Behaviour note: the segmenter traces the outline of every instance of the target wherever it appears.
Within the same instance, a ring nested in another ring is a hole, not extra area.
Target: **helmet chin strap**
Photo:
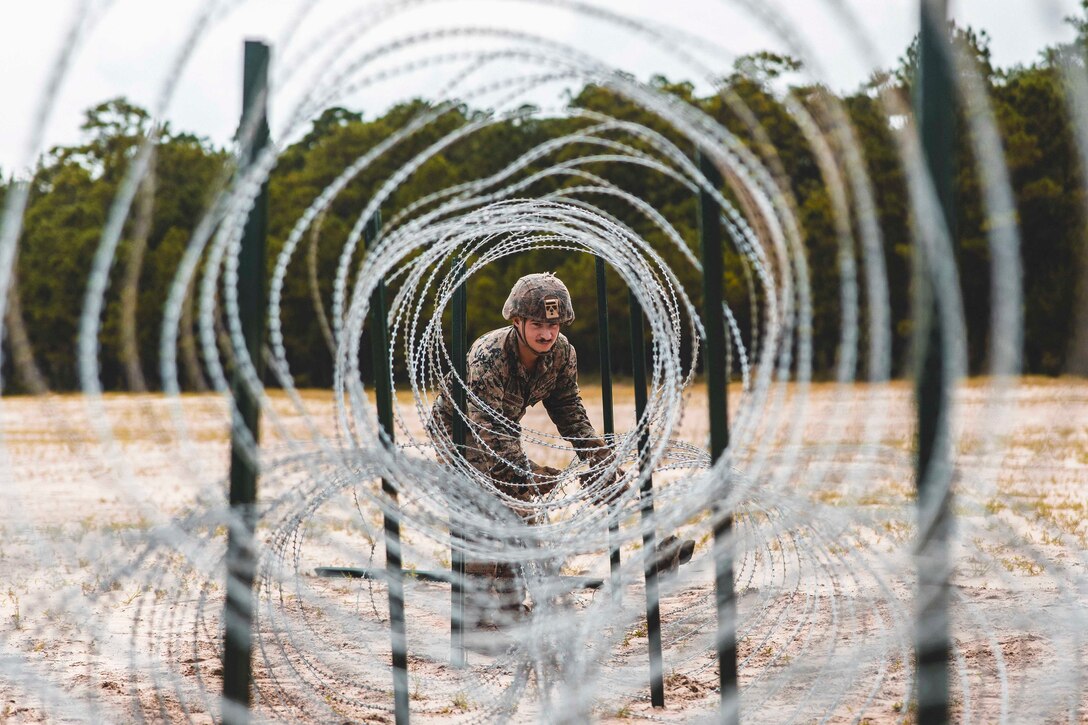
[[[519,339],[531,353],[538,357],[546,354],[551,351],[540,352],[536,351],[528,342],[523,332],[515,322],[513,325]],[[522,317],[522,327],[526,324],[527,320]]]

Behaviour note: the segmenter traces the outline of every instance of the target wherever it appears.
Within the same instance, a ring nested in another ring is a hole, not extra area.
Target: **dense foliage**
[[[4,379],[7,390],[35,387],[12,369],[13,355],[30,353],[48,388],[64,390],[78,387],[75,345],[90,265],[111,208],[142,140],[151,132],[147,112],[117,98],[87,111],[83,144],[50,150],[32,178],[4,341]],[[1054,374],[1069,370],[1079,278],[1085,267],[1085,190],[1059,68],[1063,57],[1082,57],[1083,43],[1046,50],[1033,65],[1001,69],[992,66],[985,35],[958,29],[957,36],[973,48],[989,92],[1016,201],[1022,241],[1026,372]],[[138,186],[114,265],[100,340],[101,380],[106,389],[157,389],[163,301],[190,236],[231,167],[231,155],[201,138],[158,128],[153,181]],[[762,156],[791,194],[801,227],[813,292],[814,365],[818,376],[831,376],[836,364],[841,315],[838,241],[826,177],[793,114],[767,87],[797,67],[793,59],[763,53],[741,59],[722,83],[750,109],[765,137],[760,137],[721,95],[697,99],[690,84],[654,77],[651,84],[705,110]],[[896,137],[908,121],[888,117],[880,101],[881,93],[909,97],[914,50],[910,49],[897,72],[877,75],[856,93],[840,98],[852,124],[875,192],[890,289],[896,373],[905,373],[910,332],[910,218]],[[344,108],[331,108],[314,121],[310,133],[284,151],[271,178],[270,265],[302,212],[341,171],[428,106],[420,100],[396,106],[373,121]],[[585,119],[532,117],[490,124],[432,157],[402,184],[383,212],[386,218],[432,191],[494,173],[540,143],[587,126]],[[579,319],[569,332],[585,372],[597,367],[597,330],[592,258],[546,250],[502,259],[472,279],[469,289],[469,337],[501,324],[500,303],[513,280],[528,271],[555,270],[571,288]],[[966,143],[960,143],[956,232],[972,372],[985,371],[988,345],[990,278],[987,225],[981,206],[979,173]],[[393,171],[450,131],[484,114],[464,107],[454,109],[386,155],[346,187],[323,218],[313,257],[321,302],[328,310],[339,252],[368,199]],[[293,374],[301,387],[330,384],[332,357],[316,313],[309,281],[309,250],[296,253],[284,292],[283,331]],[[581,166],[645,200],[669,220],[697,254],[696,198],[668,177],[632,165],[593,160]],[[571,105],[644,124],[686,148],[675,130],[639,106],[602,87],[588,85],[571,97]],[[661,250],[698,307],[701,288],[697,274],[653,224],[617,201],[596,197],[591,201],[616,215]],[[613,274],[610,283],[613,358],[618,371],[630,368],[624,285]],[[752,326],[746,273],[735,253],[727,253],[726,296],[746,336]],[[182,331],[183,384],[196,390],[205,386],[191,335]],[[826,88],[794,87],[791,98],[819,117]],[[601,147],[576,142],[537,164],[603,153]],[[555,176],[538,182],[524,193],[537,195],[583,183],[579,178]],[[185,331],[192,330],[192,301],[182,322]],[[627,135],[621,141],[637,146],[641,141]],[[970,131],[961,118],[961,136]]]

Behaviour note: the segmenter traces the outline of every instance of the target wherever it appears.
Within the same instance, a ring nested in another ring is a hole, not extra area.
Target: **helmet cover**
[[[570,324],[575,318],[569,292],[562,281],[552,273],[536,273],[521,277],[513,286],[502,310],[503,319],[510,320],[515,317],[543,322],[556,322],[560,324]]]

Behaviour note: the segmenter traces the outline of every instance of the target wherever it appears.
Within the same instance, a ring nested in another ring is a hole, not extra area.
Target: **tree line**
[[[1077,19],[1078,41],[1044,50],[1034,63],[1001,69],[993,65],[986,34],[955,27],[956,38],[970,47],[987,90],[1004,149],[1022,243],[1025,372],[1053,375],[1083,366],[1071,344],[1077,330],[1078,282],[1086,270],[1085,189],[1060,64],[1083,55],[1086,26]],[[42,156],[32,178],[6,317],[2,376],[5,391],[78,388],[76,340],[90,266],[113,200],[138,148],[151,130],[149,113],[119,97],[87,110],[81,144],[54,148]],[[99,341],[101,380],[106,389],[159,389],[159,343],[164,301],[189,239],[233,163],[231,151],[167,125],[158,129],[152,173],[137,189],[112,270]],[[773,147],[796,203],[812,288],[814,373],[829,378],[835,369],[841,314],[838,241],[829,186],[794,114],[769,87],[800,68],[796,60],[767,52],[740,58],[722,85],[748,108],[767,137],[760,139],[720,94],[699,98],[692,84],[654,76],[650,84],[706,112],[757,152],[767,142]],[[297,386],[329,386],[334,361],[317,318],[306,264],[314,264],[320,301],[328,310],[339,253],[362,208],[389,176],[424,148],[485,112],[461,106],[451,109],[368,168],[340,193],[324,216],[312,261],[295,258],[283,292],[282,333]],[[904,132],[904,121],[887,116],[880,94],[910,95],[917,48],[911,46],[896,69],[875,75],[857,91],[837,97],[853,128],[874,191],[890,294],[895,374],[908,372],[911,329],[910,291],[912,220],[896,135]],[[353,109],[331,108],[320,115],[304,137],[284,150],[270,178],[269,270],[301,212],[350,164],[431,105],[419,99],[397,105],[370,121]],[[433,191],[493,174],[538,144],[587,126],[584,119],[533,115],[489,125],[435,155],[400,186],[383,210],[386,218]],[[595,371],[598,359],[594,265],[590,256],[543,250],[500,259],[470,281],[468,299],[469,339],[503,323],[499,310],[511,283],[523,273],[551,269],[568,283],[579,319],[566,333],[578,348],[582,371]],[[971,372],[985,372],[990,341],[990,259],[978,168],[964,139],[973,131],[960,109],[955,233]],[[630,166],[600,162],[583,167],[644,200],[671,222],[697,255],[697,198],[678,184]],[[607,88],[590,84],[571,94],[570,105],[647,126],[684,148],[685,141],[661,118]],[[593,201],[629,225],[660,251],[699,310],[701,287],[698,275],[656,227],[618,201]],[[737,253],[728,252],[724,294],[746,339],[753,328],[748,285]],[[207,387],[192,337],[182,336],[182,385],[195,391]],[[631,370],[627,325],[613,323],[612,356],[617,372]],[[793,86],[791,99],[815,110],[830,91],[823,87]],[[608,290],[610,310],[627,310],[626,288],[613,273]],[[552,177],[538,182],[524,193],[535,196],[582,182]],[[600,151],[576,144],[559,149],[548,163]],[[16,360],[29,354],[40,377],[36,382]],[[192,330],[192,289],[181,324]]]

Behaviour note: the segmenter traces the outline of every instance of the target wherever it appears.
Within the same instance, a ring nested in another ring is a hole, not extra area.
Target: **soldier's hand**
[[[540,496],[545,496],[555,489],[561,482],[562,471],[554,467],[541,465],[532,463],[532,475],[531,488],[533,495]]]
[[[619,468],[610,482],[594,496],[594,502],[600,505],[612,505],[618,502],[630,488],[629,483],[623,480],[626,474],[623,468]]]
[[[617,502],[629,488],[629,484],[625,481],[626,473],[622,467],[618,467],[614,473],[605,480],[601,481],[601,469],[596,468],[580,475],[580,481],[584,489],[592,487],[594,491],[592,501],[598,505],[611,505]]]

